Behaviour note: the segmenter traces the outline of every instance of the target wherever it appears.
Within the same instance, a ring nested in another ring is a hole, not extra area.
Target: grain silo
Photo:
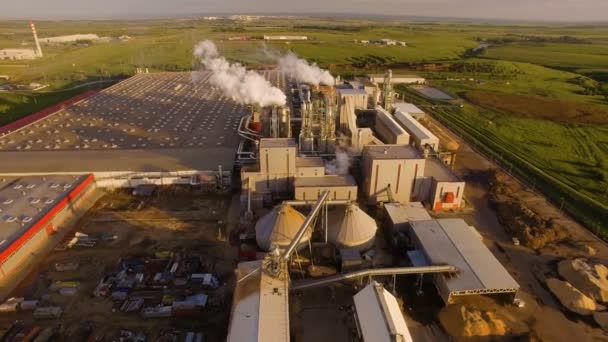
[[[256,240],[259,247],[264,250],[269,251],[272,245],[274,245],[281,249],[286,248],[294,237],[306,218],[302,214],[289,205],[283,204],[277,206],[270,212],[259,219],[255,226]],[[310,239],[312,232],[308,231],[301,239],[300,244],[305,245]]]
[[[374,219],[361,210],[354,202],[344,206],[338,206],[330,210],[328,221],[328,240],[334,244],[339,248],[350,248],[362,251],[369,249],[373,245],[377,229],[377,225]]]

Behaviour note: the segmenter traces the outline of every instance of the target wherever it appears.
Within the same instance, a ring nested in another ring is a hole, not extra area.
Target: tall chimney
[[[35,45],[36,43],[37,55],[39,57],[43,57],[43,55],[42,51],[38,38],[35,26],[33,22],[30,22],[30,26],[34,37]]]

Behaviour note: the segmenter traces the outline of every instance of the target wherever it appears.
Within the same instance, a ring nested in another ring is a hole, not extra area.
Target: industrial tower
[[[41,48],[34,23],[30,21],[30,25],[33,35],[36,46],[36,55],[39,57],[43,57],[42,49]]]

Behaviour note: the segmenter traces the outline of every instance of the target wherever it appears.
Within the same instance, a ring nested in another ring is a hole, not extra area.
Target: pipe
[[[329,195],[329,191],[325,190],[321,195],[301,226],[298,231],[296,235],[293,239],[290,244],[285,251],[282,256],[282,260],[288,261],[291,255],[300,241],[306,231],[312,223],[314,219],[318,214],[324,203]]]
[[[291,290],[300,290],[327,285],[331,283],[356,278],[370,276],[395,275],[420,274],[437,273],[454,273],[458,271],[456,267],[449,265],[445,265],[443,266],[433,266],[411,267],[386,268],[378,269],[372,269],[362,270],[344,274],[339,274],[321,279],[301,281],[292,284]]]
[[[308,206],[313,205],[318,202],[315,200],[287,200],[289,201],[284,201],[281,203],[286,204],[293,206]],[[324,204],[329,205],[346,205],[353,201],[351,200],[326,200]]]

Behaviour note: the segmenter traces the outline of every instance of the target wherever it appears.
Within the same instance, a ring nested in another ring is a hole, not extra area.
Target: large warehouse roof
[[[139,74],[109,87],[86,99],[79,101],[11,133],[0,135],[0,160],[8,161],[0,164],[0,173],[88,172],[99,171],[174,171],[195,170],[200,171],[215,170],[220,163],[226,170],[230,170],[240,140],[237,131],[241,118],[249,113],[248,108],[226,96],[209,81],[210,72],[169,72]],[[277,71],[261,71],[260,73],[274,85],[284,89],[287,85],[284,74]]]
[[[6,248],[33,225],[45,214],[54,207],[73,190],[79,184],[87,178],[86,174],[85,176],[57,176],[35,177],[8,177],[0,179],[0,251]]]
[[[483,243],[481,239],[463,219],[440,219],[438,220],[416,221],[410,223],[413,240],[424,253],[430,265],[451,265],[457,267],[458,271],[457,275],[438,275],[436,279],[439,293],[448,304],[453,296],[490,293],[514,293],[518,291],[519,285]]]
[[[363,338],[364,342],[409,342],[413,341],[406,324],[405,320],[395,297],[391,294],[380,284],[373,282],[354,296],[354,301],[358,320]]]
[[[263,268],[263,260],[238,263],[237,280],[227,341],[230,342],[255,341],[264,342],[268,341],[279,342],[287,342],[291,339],[289,333],[288,280],[287,275],[277,278],[267,275]]]
[[[232,169],[234,161],[235,152],[234,148],[220,147],[201,149],[196,148],[174,149],[121,150],[103,151],[54,151],[50,152],[42,151],[0,152],[0,158],[11,161],[6,163],[0,163],[0,174],[40,173],[38,174],[75,172],[84,173],[120,171],[147,172],[183,171],[193,170],[200,171],[217,170],[218,165],[222,165],[223,169],[227,171]]]

